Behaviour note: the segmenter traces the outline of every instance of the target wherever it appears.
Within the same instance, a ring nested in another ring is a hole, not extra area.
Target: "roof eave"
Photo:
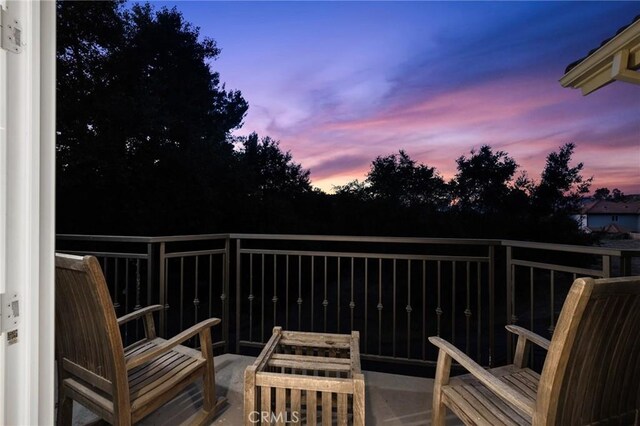
[[[562,86],[581,90],[584,96],[616,80],[628,81],[640,84],[640,75],[634,71],[629,71],[640,67],[640,20],[635,22],[590,55],[566,73],[560,80]],[[627,61],[625,69],[618,70],[620,62]],[[616,55],[618,61],[616,65]]]

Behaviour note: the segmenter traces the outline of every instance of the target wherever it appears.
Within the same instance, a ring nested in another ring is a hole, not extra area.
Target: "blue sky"
[[[640,87],[616,83],[584,98],[579,91],[562,88],[558,82],[567,64],[583,56],[640,13],[638,2],[178,2],[153,2],[155,6],[176,6],[188,21],[199,27],[202,35],[215,39],[223,53],[212,65],[228,88],[241,90],[251,106],[242,129],[235,133],[242,135],[254,132],[280,140],[282,148],[291,151],[295,160],[311,170],[312,183],[326,190],[353,179],[363,180],[373,158],[405,149],[414,159],[436,167],[446,179],[455,175],[455,159],[484,144],[509,152],[534,180],[539,178],[546,155],[568,141],[577,144],[575,160],[585,162],[585,174],[595,176],[594,187],[609,186],[640,194]]]

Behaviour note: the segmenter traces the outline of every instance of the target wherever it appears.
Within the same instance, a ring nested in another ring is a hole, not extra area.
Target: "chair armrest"
[[[151,350],[130,358],[126,363],[126,369],[129,370],[146,363],[174,348],[195,335],[209,330],[209,328],[220,323],[222,321],[217,318],[210,318],[199,323],[191,327],[177,335]]]
[[[485,386],[500,398],[532,417],[534,412],[535,406],[528,400],[515,388],[508,385],[486,370],[450,343],[438,337],[429,337],[429,341],[453,359],[468,371]]]
[[[149,313],[150,313],[164,309],[162,305],[151,305],[135,311],[125,315],[117,319],[118,325],[121,326],[126,323],[132,320],[137,319]]]
[[[506,328],[508,331],[519,336],[521,336],[527,340],[547,350],[548,350],[550,345],[550,341],[537,334],[530,331],[521,327],[513,325],[507,325]]]

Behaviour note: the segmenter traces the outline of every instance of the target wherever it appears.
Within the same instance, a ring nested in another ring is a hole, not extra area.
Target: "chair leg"
[[[72,424],[73,408],[73,400],[63,394],[60,394],[58,400],[58,406],[57,417],[56,422],[57,426],[69,426]]]
[[[432,426],[445,426],[446,410],[446,406],[441,403],[436,404],[435,401],[432,408],[432,423],[431,421]]]
[[[205,329],[200,336],[200,341],[202,354],[206,361],[205,373],[203,379],[203,409],[208,412],[216,408],[216,394],[215,371],[215,367],[213,357],[210,329]]]
[[[446,407],[442,401],[442,386],[448,384],[452,359],[446,352],[440,350],[439,352],[434,382],[433,395],[432,418],[432,426],[445,426]]]

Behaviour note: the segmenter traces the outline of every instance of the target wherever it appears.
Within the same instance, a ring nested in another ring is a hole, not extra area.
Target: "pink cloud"
[[[448,180],[456,173],[455,159],[484,144],[507,151],[533,179],[538,179],[549,152],[568,142],[577,143],[574,160],[585,162],[585,175],[595,175],[594,186],[618,187],[627,193],[640,192],[640,124],[629,112],[639,101],[627,89],[611,86],[592,97],[583,97],[577,92],[562,88],[550,75],[536,75],[506,78],[435,94],[412,94],[412,99],[398,99],[374,109],[367,109],[359,118],[357,113],[342,114],[346,104],[326,105],[311,113],[297,112],[286,117],[300,117],[284,125],[272,120],[266,130],[270,136],[280,139],[282,147],[291,151],[295,160],[311,170],[313,184],[326,190],[354,179],[364,179],[374,158],[404,149],[416,160],[435,167]],[[246,129],[254,124],[265,126],[264,118],[247,124]]]

